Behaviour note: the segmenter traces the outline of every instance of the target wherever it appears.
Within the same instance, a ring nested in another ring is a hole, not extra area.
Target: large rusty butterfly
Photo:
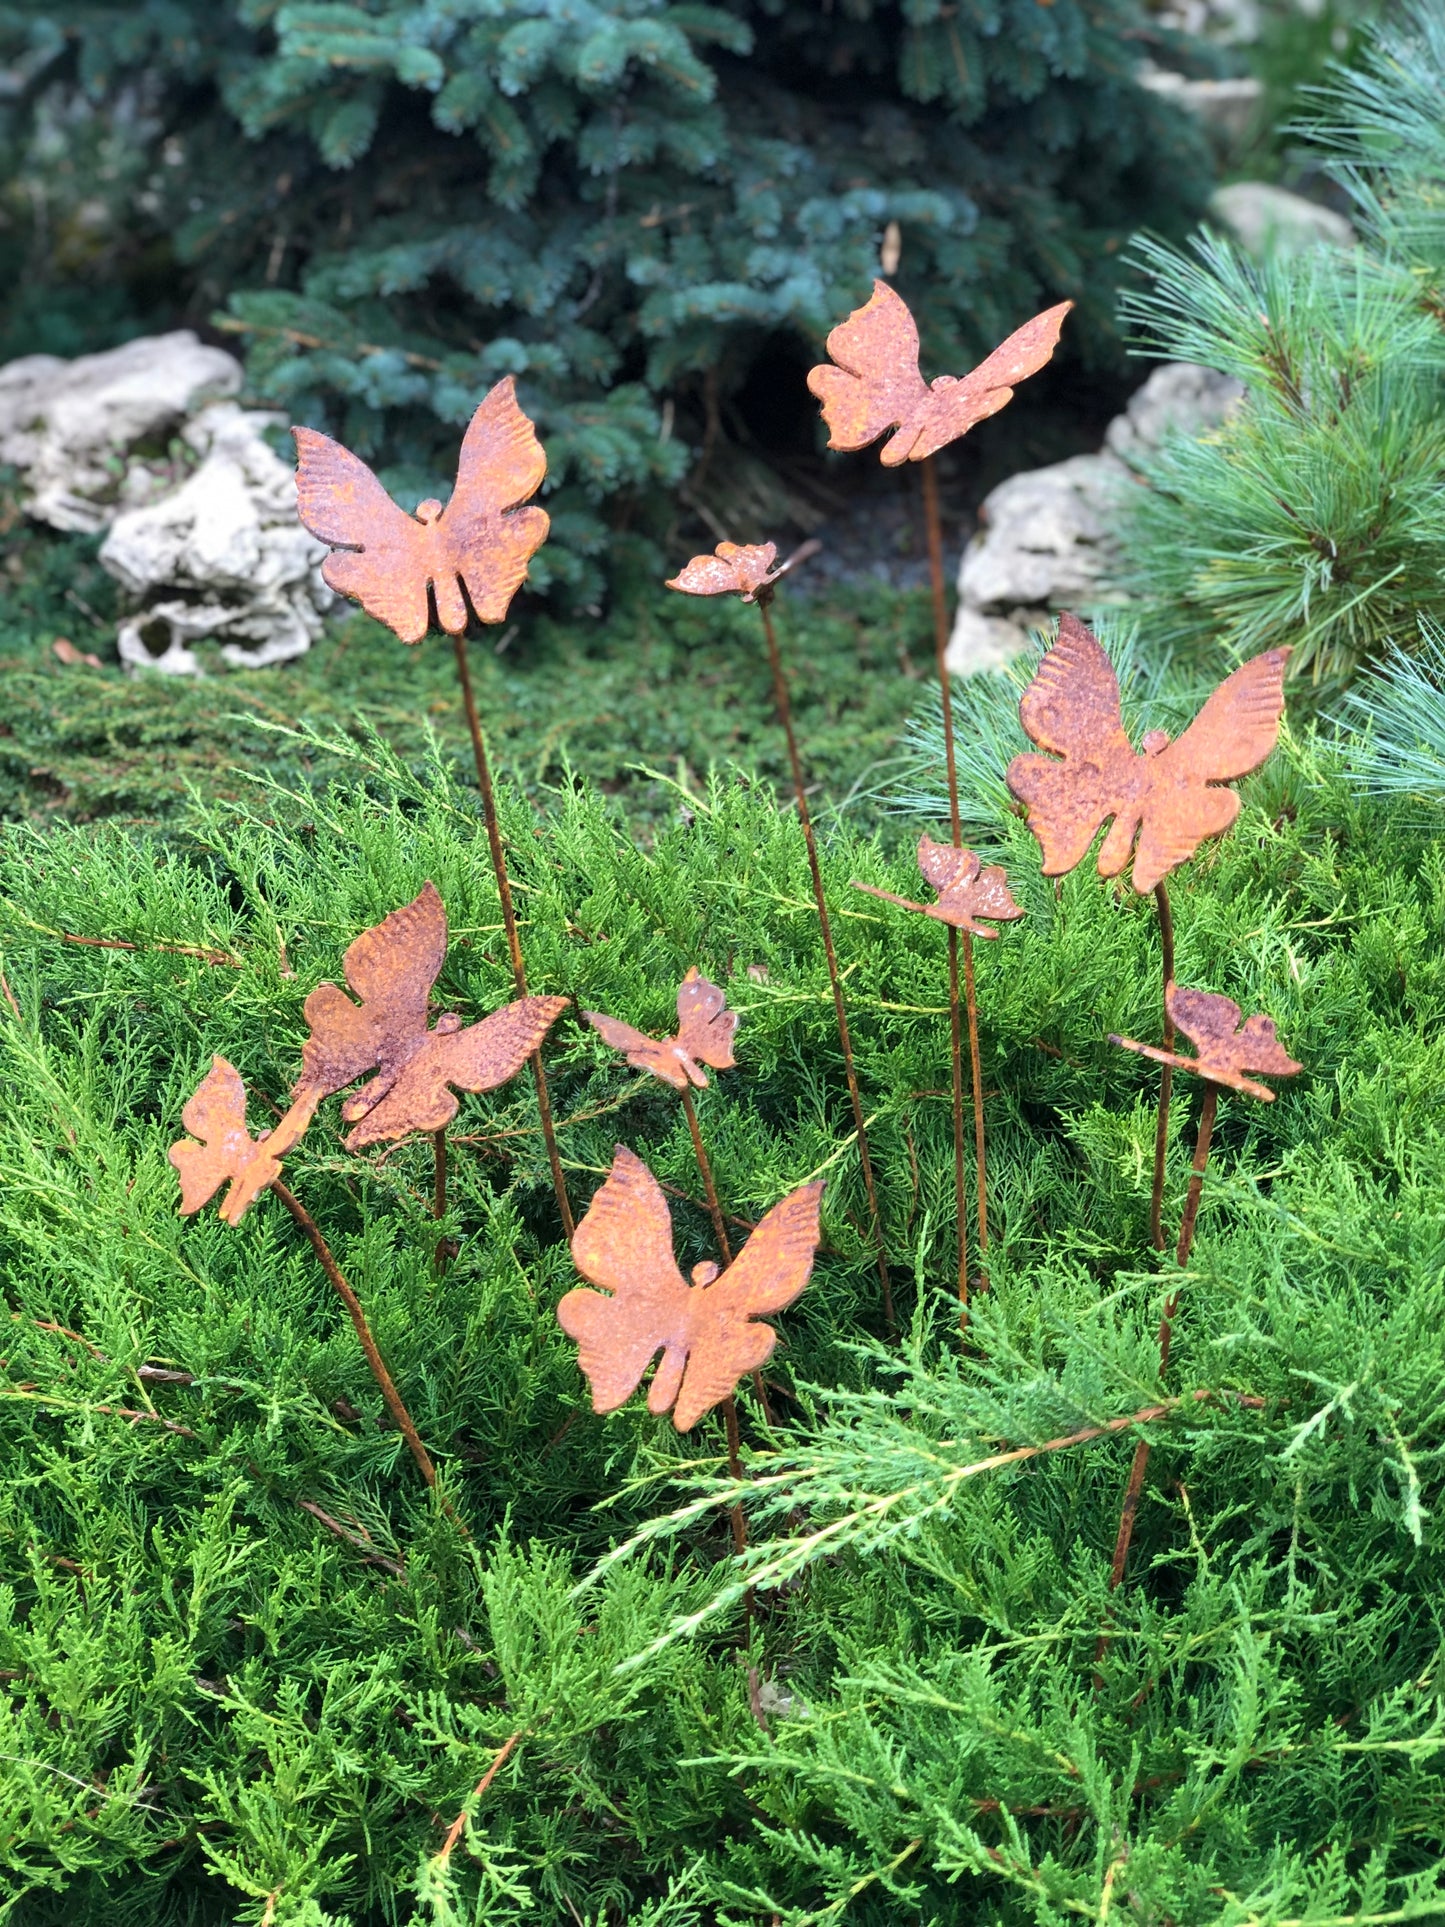
[[[741,1377],[764,1364],[777,1343],[774,1328],[754,1321],[795,1301],[808,1283],[819,1235],[821,1180],[798,1187],[765,1215],[736,1259],[722,1274],[711,1261],[693,1267],[691,1287],[681,1276],[674,1253],[670,1213],[662,1189],[644,1162],[626,1147],[616,1145],[611,1171],[573,1235],[570,1246],[577,1269],[597,1290],[575,1288],[558,1303],[558,1321],[578,1346],[579,1366],[591,1384],[593,1408],[598,1414],[614,1411],[632,1395],[659,1351],[663,1358],[649,1389],[648,1409],[657,1416],[671,1410],[676,1428],[683,1432],[732,1393]]]
[[[174,1143],[167,1154],[181,1181],[181,1215],[189,1216],[201,1209],[224,1183],[230,1183],[218,1215],[234,1227],[256,1199],[281,1175],[281,1160],[305,1134],[320,1100],[319,1095],[305,1095],[295,1102],[275,1128],[253,1140],[246,1127],[246,1091],[241,1077],[229,1062],[217,1054],[211,1068],[182,1110],[182,1125],[190,1135]]]
[[[1110,1041],[1127,1049],[1268,1103],[1276,1093],[1243,1074],[1249,1071],[1278,1076],[1298,1074],[1302,1064],[1290,1058],[1278,1040],[1274,1019],[1258,1013],[1243,1021],[1241,1007],[1226,996],[1169,984],[1166,988],[1165,1007],[1175,1026],[1195,1045],[1198,1055],[1193,1058],[1113,1034]]]
[[[1283,683],[1288,649],[1273,649],[1246,662],[1219,685],[1181,736],[1172,742],[1163,730],[1149,731],[1137,755],[1123,727],[1118,680],[1108,656],[1085,624],[1068,612],[1060,617],[1058,639],[1046,653],[1019,706],[1027,736],[1051,755],[1020,754],[1009,764],[1006,783],[1028,810],[1028,823],[1042,849],[1044,875],[1063,875],[1082,861],[1104,821],[1114,819],[1096,860],[1100,876],[1115,877],[1133,860],[1132,885],[1141,894],[1152,891],[1165,875],[1193,855],[1202,841],[1229,828],[1241,809],[1238,795],[1220,786],[1259,768],[1274,747],[1284,709]]]
[[[727,1008],[724,991],[691,967],[677,990],[678,1034],[662,1039],[653,1038],[625,1023],[598,1012],[583,1012],[584,1018],[611,1047],[625,1052],[627,1063],[648,1071],[677,1090],[685,1091],[689,1083],[700,1089],[708,1085],[703,1063],[720,1070],[734,1067],[733,1040],[740,1014]]]
[[[462,635],[467,625],[467,596],[482,623],[502,622],[532,556],[547,538],[550,518],[539,506],[521,507],[537,490],[546,474],[546,460],[532,423],[516,402],[513,377],[495,385],[476,410],[462,443],[455,489],[445,508],[434,498],[419,503],[414,518],[397,505],[368,466],[339,443],[315,430],[296,427],[298,515],[309,532],[334,549],[323,565],[322,575],[332,589],[357,601],[408,645],[422,641],[430,626],[428,589],[434,593],[438,623],[449,635]]]
[[[350,1151],[417,1131],[438,1131],[456,1115],[459,1103],[449,1086],[472,1092],[488,1091],[509,1080],[539,1047],[545,1035],[570,1000],[562,996],[525,996],[467,1027],[455,1013],[446,1013],[428,1030],[428,1000],[447,953],[447,918],[440,896],[429,880],[415,899],[364,932],[348,947],[342,964],[347,985],[359,1003],[331,982],[318,985],[307,998],[303,1009],[311,1032],[303,1047],[301,1074],[294,1088],[295,1098],[331,1096],[373,1069],[379,1073],[343,1104],[341,1117],[355,1127],[344,1141]]]
[[[809,390],[819,399],[833,449],[857,451],[890,429],[897,429],[880,453],[886,466],[924,460],[1006,406],[1019,382],[1039,372],[1052,357],[1072,302],[1066,301],[1040,313],[1014,332],[976,368],[962,378],[942,376],[926,384],[920,372],[918,328],[904,300],[883,281],[875,281],[872,297],[830,332],[825,345],[832,362],[812,367],[807,378]]]

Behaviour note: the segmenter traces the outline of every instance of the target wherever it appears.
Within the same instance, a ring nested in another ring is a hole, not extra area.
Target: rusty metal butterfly
[[[1238,796],[1222,786],[1258,768],[1274,748],[1284,708],[1283,683],[1288,649],[1273,649],[1245,663],[1218,686],[1182,735],[1172,743],[1163,730],[1149,731],[1136,755],[1123,726],[1117,677],[1106,653],[1084,623],[1066,612],[1060,619],[1058,639],[1048,650],[1020,703],[1020,716],[1028,737],[1051,755],[1019,754],[1008,767],[1007,786],[1028,809],[1028,822],[1042,848],[1044,875],[1062,875],[1082,861],[1102,824],[1114,819],[1096,860],[1100,876],[1118,876],[1133,859],[1132,887],[1143,895],[1195,852],[1202,841],[1229,828],[1241,809]]]
[[[724,991],[691,967],[677,990],[678,1032],[673,1036],[658,1040],[600,1012],[582,1012],[584,1018],[611,1047],[625,1052],[627,1062],[655,1076],[684,1093],[689,1083],[702,1090],[709,1083],[703,1064],[718,1070],[734,1068],[733,1041],[740,1014],[727,1008]]]
[[[983,868],[977,854],[967,849],[941,844],[924,833],[918,845],[917,858],[921,874],[938,891],[938,901],[932,904],[918,903],[888,891],[854,880],[851,887],[983,938],[998,938],[999,929],[987,927],[979,918],[995,923],[1020,919],[1026,912],[1012,897],[1002,865]]]
[[[880,453],[885,466],[922,461],[1006,406],[1017,383],[1039,372],[1052,357],[1072,302],[1066,301],[1031,318],[963,379],[941,376],[928,385],[920,373],[918,329],[906,304],[886,283],[876,280],[871,298],[830,332],[825,345],[832,362],[817,365],[808,373],[808,388],[819,399],[833,449],[859,451],[890,429],[896,430]]]
[[[1195,1046],[1199,1056],[1191,1058],[1111,1033],[1109,1042],[1265,1102],[1273,1101],[1276,1092],[1242,1074],[1248,1071],[1277,1076],[1292,1076],[1303,1066],[1289,1057],[1278,1041],[1274,1019],[1257,1013],[1242,1021],[1241,1007],[1226,996],[1169,984],[1166,989],[1166,1009],[1176,1026]]]
[[[430,625],[428,589],[434,592],[438,624],[450,635],[461,635],[467,626],[467,596],[482,623],[502,622],[515,591],[526,578],[531,557],[547,538],[550,518],[539,506],[522,507],[545,479],[546,459],[533,425],[516,402],[513,377],[495,385],[476,410],[462,443],[455,490],[445,508],[433,498],[419,504],[414,518],[397,505],[368,466],[336,441],[312,429],[296,428],[298,513],[308,531],[333,549],[321,572],[332,589],[357,601],[408,645],[422,641]]]
[[[778,1335],[756,1319],[792,1304],[808,1283],[818,1240],[821,1181],[799,1186],[764,1216],[735,1260],[721,1275],[711,1261],[693,1267],[691,1286],[684,1280],[675,1260],[670,1213],[661,1188],[643,1160],[618,1144],[609,1175],[574,1233],[570,1247],[577,1269],[597,1290],[575,1288],[558,1303],[558,1321],[578,1346],[579,1365],[591,1385],[593,1409],[602,1414],[619,1408],[635,1391],[659,1351],[663,1357],[649,1390],[648,1409],[659,1416],[671,1409],[675,1426],[683,1432],[732,1393],[740,1379],[770,1358]]]
[[[225,1182],[230,1187],[220,1207],[220,1218],[235,1227],[256,1198],[281,1175],[281,1161],[307,1130],[321,1098],[309,1094],[295,1102],[274,1129],[251,1138],[246,1126],[246,1091],[240,1075],[228,1061],[217,1054],[211,1068],[183,1109],[182,1124],[188,1135],[171,1146],[168,1156],[181,1181],[181,1215],[189,1216],[202,1208]]]
[[[570,1000],[562,996],[526,996],[465,1027],[455,1013],[442,1014],[433,1030],[427,1027],[429,996],[444,961],[447,947],[447,912],[430,880],[416,898],[364,932],[348,947],[343,962],[345,979],[358,1004],[335,984],[321,983],[308,996],[303,1009],[311,1032],[303,1047],[302,1070],[293,1095],[321,1100],[375,1069],[379,1073],[343,1104],[342,1118],[355,1127],[344,1141],[351,1151],[415,1131],[440,1131],[457,1114],[458,1101],[449,1086],[472,1092],[488,1091],[511,1079],[534,1052]]]
[[[758,545],[741,545],[722,540],[711,555],[698,555],[664,586],[689,594],[703,596],[737,593],[744,602],[752,602],[767,594],[785,571],[776,566],[777,545],[771,542]]]

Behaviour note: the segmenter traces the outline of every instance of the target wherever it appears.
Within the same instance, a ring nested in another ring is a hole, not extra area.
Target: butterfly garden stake
[[[988,1247],[986,1148],[972,937],[996,938],[1000,932],[987,924],[1016,920],[1025,914],[1012,896],[1002,866],[983,867],[973,851],[939,843],[925,834],[919,841],[917,856],[920,872],[938,893],[936,902],[924,905],[855,880],[853,887],[943,923],[961,935],[973,1094],[978,1236],[981,1261]],[[969,1297],[966,1189],[962,1133],[955,1130],[955,1198],[959,1240],[958,1283],[961,1304],[966,1308]]]
[[[1275,1092],[1244,1074],[1250,1071],[1276,1076],[1296,1075],[1302,1067],[1282,1049],[1272,1018],[1257,1013],[1242,1021],[1241,1008],[1226,996],[1167,983],[1164,1002],[1172,1025],[1195,1045],[1198,1055],[1190,1057],[1112,1034],[1109,1042],[1203,1079],[1204,1090],[1192,1169],[1178,1236],[1175,1261],[1182,1268],[1190,1258],[1221,1088],[1228,1088],[1263,1102],[1273,1102]],[[1111,1568],[1111,1588],[1122,1582],[1149,1457],[1149,1443],[1141,1437],[1132,1463]],[[1180,1292],[1176,1289],[1165,1299],[1158,1336],[1161,1380],[1167,1369]]]
[[[733,1041],[739,1014],[727,1009],[724,991],[690,967],[677,992],[678,1032],[673,1036],[658,1040],[600,1012],[587,1011],[582,1014],[608,1045],[625,1053],[627,1063],[648,1072],[679,1091],[709,1212],[724,1262],[731,1263],[732,1256],[712,1171],[702,1138],[690,1087],[706,1088],[708,1081],[703,1064],[718,1069],[734,1068]]]
[[[235,1227],[263,1190],[270,1189],[281,1200],[310,1243],[328,1279],[344,1303],[365,1356],[385,1402],[429,1488],[437,1489],[437,1476],[433,1462],[388,1371],[360,1303],[313,1218],[281,1178],[281,1159],[296,1145],[310,1123],[321,1098],[309,1092],[297,1098],[275,1129],[253,1140],[246,1127],[246,1090],[238,1073],[227,1060],[216,1055],[211,1068],[182,1111],[182,1125],[188,1135],[172,1145],[168,1156],[181,1181],[181,1214],[189,1217],[204,1207],[224,1183],[229,1186],[219,1216]]]
[[[935,453],[1008,405],[1017,383],[1039,372],[1052,357],[1072,302],[1063,302],[1030,319],[962,379],[942,375],[929,384],[921,376],[917,325],[902,298],[880,279],[867,303],[830,331],[825,344],[830,360],[811,369],[807,385],[821,404],[832,448],[857,452],[892,430],[879,455],[885,467],[918,461],[921,469],[934,618],[936,666],[940,687],[952,845],[963,849],[950,676],[946,659],[949,636]],[[948,951],[955,1162],[958,1196],[963,1196],[964,1132],[958,929],[950,922]],[[987,1245],[981,1124],[982,1102],[975,1041],[973,1052],[981,1249]],[[966,1224],[960,1203],[960,1290],[967,1296]],[[973,1003],[971,933],[964,927],[963,945],[969,1002]]]
[[[885,1321],[890,1332],[896,1329],[892,1290],[862,1100],[853,1055],[852,1042],[801,759],[792,720],[791,705],[770,607],[776,581],[802,558],[809,545],[778,567],[776,544],[740,545],[723,541],[712,555],[695,556],[666,586],[684,593],[701,596],[736,593],[759,608],[768,652],[776,712],[786,738],[797,813],[804,838],[854,1122],[882,1296]]]
[[[545,510],[527,505],[545,477],[546,459],[532,423],[516,402],[513,377],[495,384],[477,409],[463,439],[455,489],[445,508],[433,498],[419,503],[414,518],[398,507],[366,464],[332,439],[312,429],[296,428],[298,515],[308,531],[333,549],[321,571],[329,587],[359,603],[407,644],[417,644],[428,634],[434,601],[437,623],[451,638],[472,745],[515,988],[525,998],[527,983],[486,748],[470,676],[465,637],[469,606],[482,623],[500,623],[550,527]],[[539,1051],[532,1060],[541,1124],[558,1208],[569,1236],[574,1224],[562,1171],[545,1072]],[[445,1145],[437,1139],[437,1196],[444,1196]]]
[[[676,1264],[670,1213],[662,1189],[644,1161],[619,1143],[608,1175],[570,1241],[575,1266],[594,1289],[574,1288],[557,1305],[558,1322],[578,1346],[578,1362],[591,1387],[593,1409],[600,1414],[618,1409],[636,1391],[657,1353],[663,1354],[649,1390],[648,1409],[658,1416],[670,1410],[677,1430],[687,1431],[709,1410],[721,1404],[727,1417],[729,1465],[734,1480],[742,1478],[733,1394],[741,1376],[760,1370],[775,1348],[777,1332],[757,1319],[791,1305],[808,1283],[820,1233],[821,1180],[794,1189],[763,1217],[736,1258],[721,1271],[711,1261],[694,1267],[690,1286]],[[734,1543],[739,1551],[747,1544],[740,1508],[734,1508]]]
[[[1230,828],[1240,809],[1239,796],[1224,786],[1260,767],[1274,748],[1284,710],[1283,685],[1288,649],[1269,650],[1245,663],[1216,687],[1184,734],[1172,742],[1163,730],[1149,731],[1136,754],[1123,725],[1118,681],[1107,653],[1077,616],[1061,615],[1058,635],[1020,701],[1020,718],[1027,736],[1048,754],[1021,753],[1008,765],[1007,786],[1027,808],[1027,820],[1042,849],[1044,876],[1062,876],[1082,862],[1104,822],[1111,822],[1097,857],[1098,873],[1109,879],[1131,865],[1134,891],[1156,897],[1165,987],[1164,1044],[1151,1199],[1151,1238],[1156,1249],[1163,1250],[1162,1205],[1173,1067],[1174,1020],[1166,994],[1174,976],[1172,916],[1164,878],[1195,853],[1201,842]]]

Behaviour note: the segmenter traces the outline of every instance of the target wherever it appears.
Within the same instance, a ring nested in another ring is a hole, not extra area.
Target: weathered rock
[[[1263,83],[1252,77],[1192,79],[1145,61],[1135,75],[1140,85],[1174,106],[1196,115],[1219,147],[1229,150],[1238,146],[1249,136],[1263,99]]]
[[[1110,423],[1105,434],[1105,448],[1129,464],[1156,450],[1171,431],[1195,437],[1224,419],[1244,393],[1243,384],[1235,378],[1195,363],[1166,363],[1156,367],[1130,399],[1125,411]]]
[[[980,508],[980,529],[964,552],[958,579],[959,601],[947,657],[954,674],[968,674],[997,666],[1024,647],[1030,634],[1060,609],[1103,600],[1113,558],[1109,535],[1120,493],[1134,485],[1133,467],[1171,432],[1198,434],[1224,417],[1243,391],[1239,382],[1193,364],[1165,364],[1155,369],[1106,432],[1104,450],[1012,477],[991,492]]]
[[[1238,182],[1217,189],[1210,200],[1210,211],[1216,221],[1230,232],[1248,252],[1258,257],[1294,255],[1321,245],[1352,247],[1356,238],[1352,225],[1341,213],[1268,183]]]
[[[180,434],[199,464],[178,487],[154,502],[116,515],[98,558],[137,606],[119,627],[118,648],[126,664],[174,673],[199,673],[202,665],[188,645],[207,637],[221,642],[221,658],[234,666],[258,666],[303,654],[321,628],[322,613],[334,599],[319,573],[326,551],[296,520],[294,474],[263,438],[262,430],[282,419],[223,402],[206,407]]]
[[[172,485],[185,458],[171,446],[185,422],[209,401],[239,392],[243,369],[233,356],[202,344],[193,332],[183,331],[137,340],[116,349],[70,361],[47,355],[28,356],[0,368],[0,461],[21,471],[26,482],[25,511],[61,530],[94,533],[107,526],[123,507],[145,501]]]

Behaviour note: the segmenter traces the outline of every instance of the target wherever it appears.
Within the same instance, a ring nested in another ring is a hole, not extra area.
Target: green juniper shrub
[[[339,737],[329,787],[298,786],[288,771],[313,745],[284,736],[252,800],[198,797],[163,836],[112,823],[11,825],[0,847],[0,1255],[10,1315],[0,1387],[2,1892],[17,1923],[597,1923],[1171,1922],[1178,1927],[1379,1927],[1445,1916],[1440,1523],[1445,1367],[1440,841],[1388,799],[1356,793],[1324,738],[1288,729],[1231,831],[1173,879],[1180,977],[1270,1012],[1306,1070],[1267,1105],[1224,1099],[1193,1260],[1181,1279],[1147,1245],[1155,1070],[1105,1040],[1156,1023],[1160,972],[1152,906],[1082,870],[1052,886],[1017,815],[974,797],[1028,916],[978,955],[995,1238],[965,1344],[957,1327],[942,932],[846,887],[853,877],[912,892],[913,862],[840,818],[823,851],[906,1330],[884,1336],[821,950],[795,821],[754,778],[721,764],[642,848],[616,805],[579,782],[501,797],[533,985],[660,1029],[682,969],[698,962],[743,1013],[737,1065],[698,1096],[725,1209],[748,1221],[807,1176],[828,1178],[816,1275],[781,1325],[772,1433],[743,1398],[750,1560],[732,1560],[721,1424],[680,1436],[637,1400],[598,1420],[553,1309],[571,1283],[526,1080],[465,1104],[452,1134],[451,1267],[437,1273],[426,1142],[347,1156],[330,1105],[287,1167],[360,1294],[469,1539],[429,1500],[310,1250],[269,1198],[233,1232],[210,1211],[182,1222],[166,1146],[213,1051],[241,1068],[258,1128],[295,1075],[304,999],[360,929],[434,879],[453,930],[437,996],[472,1018],[511,993],[475,796],[446,764]],[[710,1231],[677,1102],[565,1017],[548,1056],[570,1185],[584,1201],[622,1138],[669,1184],[680,1261],[707,1255]],[[1132,1438],[1127,1415],[1163,1403],[1125,1586],[1107,1588]],[[1181,1078],[1170,1167],[1170,1215],[1182,1200],[1197,1096]],[[1183,1291],[1168,1384],[1157,1377],[1159,1304]],[[1134,681],[1142,722],[1169,721],[1179,693]],[[990,1465],[995,1455],[1088,1431],[1089,1440]],[[739,1594],[757,1586],[751,1646]]]
[[[1149,349],[1214,367],[1244,382],[1245,399],[1223,424],[1200,439],[1175,438],[1143,465],[1148,487],[1128,490],[1121,502],[1124,583],[1138,591],[1151,636],[1205,651],[1221,642],[1238,656],[1286,643],[1296,651],[1291,673],[1335,678],[1394,647],[1414,647],[1418,612],[1440,609],[1445,574],[1445,333],[1442,329],[1445,226],[1440,213],[1445,144],[1438,103],[1445,88],[1445,12],[1437,0],[1418,0],[1374,34],[1354,70],[1338,75],[1316,133],[1332,171],[1351,198],[1363,245],[1357,250],[1322,249],[1258,266],[1218,238],[1204,236],[1183,254],[1150,240],[1136,250],[1154,285],[1124,303]]]
[[[1156,38],[1131,0],[974,0],[954,9],[871,0],[822,16],[802,5],[460,0],[149,0],[62,9],[0,8],[0,42],[16,82],[0,113],[15,188],[4,250],[23,301],[10,323],[11,348],[42,346],[47,299],[71,316],[76,285],[134,283],[134,319],[207,322],[215,309],[247,348],[252,389],[299,420],[336,431],[413,502],[452,478],[459,430],[490,383],[512,373],[548,447],[554,538],[532,572],[581,607],[597,602],[606,574],[656,560],[648,541],[675,513],[677,484],[699,454],[715,499],[727,448],[748,443],[753,500],[780,448],[817,443],[802,376],[826,329],[866,296],[890,222],[900,227],[902,289],[918,308],[936,366],[961,368],[1052,299],[1079,297],[1077,368],[1118,362],[1113,317],[1125,241],[1141,224],[1181,236],[1207,199],[1210,166],[1199,130],[1135,81],[1141,39]]]

